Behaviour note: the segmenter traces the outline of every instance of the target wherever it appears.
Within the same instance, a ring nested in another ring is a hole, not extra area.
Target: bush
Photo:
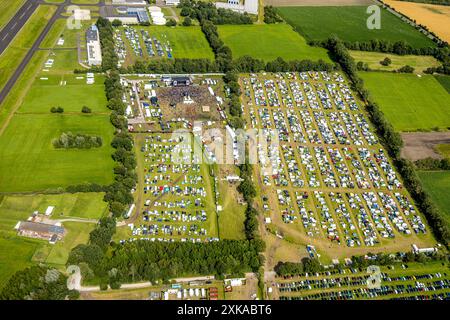
[[[392,62],[390,58],[388,57],[385,58],[381,61],[380,62],[381,65],[385,66],[389,66]]]
[[[177,23],[174,19],[170,18],[172,19],[168,19],[165,25],[170,27],[178,25],[177,24]]]
[[[82,111],[81,109],[82,113],[92,113],[92,111],[89,107],[85,106],[83,106]]]
[[[53,107],[50,109],[51,113],[63,113],[64,111],[64,109],[62,107],[58,106],[59,107]]]
[[[186,17],[183,22],[183,26],[191,26],[192,24],[192,19],[188,17]]]

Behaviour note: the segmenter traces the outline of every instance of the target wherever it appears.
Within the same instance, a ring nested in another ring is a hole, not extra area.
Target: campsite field
[[[448,94],[433,76],[429,75],[424,75],[420,77],[412,74],[401,74],[374,72],[361,72],[360,74],[366,86],[375,102],[377,102],[389,121],[393,124],[394,128],[399,131],[407,131],[430,130],[436,128],[446,128],[450,126],[450,112]]]
[[[450,224],[450,199],[449,195],[450,177],[450,171],[422,171],[418,173],[426,191],[430,194],[433,201],[442,212],[446,214],[447,220]]]
[[[325,40],[335,33],[341,40],[353,42],[359,41],[360,42],[374,40],[374,39],[385,40],[392,42],[403,40],[415,47],[422,47],[435,46],[432,41],[411,26],[405,23],[397,17],[385,10],[381,10],[381,29],[368,30],[366,22],[369,15],[366,12],[367,6],[337,6],[335,7],[281,7],[277,9],[282,17],[290,24],[301,34],[309,40]]]
[[[430,67],[438,67],[441,63],[432,56],[424,56],[406,55],[402,56],[393,54],[382,53],[376,52],[354,51],[350,51],[351,56],[355,59],[356,63],[357,62],[361,61],[368,64],[369,68],[373,70],[388,71],[393,71],[398,69],[406,65],[412,66],[415,70],[414,73],[423,73],[424,70]],[[381,61],[387,57],[390,58],[392,62],[389,66],[384,66],[380,64],[380,60]]]
[[[6,25],[18,10],[25,1],[26,0],[0,0],[0,30]]]
[[[448,27],[450,23],[450,8],[449,6],[420,3],[390,0],[385,0],[384,2],[410,18],[416,20],[418,24],[424,25],[433,32],[445,41],[450,43],[450,28]]]
[[[128,59],[131,59],[131,62],[137,59],[147,59],[152,58],[148,53],[145,46],[141,32],[141,30],[147,31],[151,39],[155,38],[159,40],[164,47],[168,44],[172,49],[172,54],[173,58],[178,58],[197,59],[204,58],[214,60],[214,55],[204,35],[199,26],[169,28],[165,26],[156,26],[144,27],[140,26],[138,27],[130,27],[130,29],[136,31],[136,37],[129,39],[125,35],[125,31],[122,27],[122,37],[126,44]],[[143,52],[142,56],[136,53],[131,46],[130,39],[139,42]],[[156,51],[154,42],[152,43],[153,49]],[[167,57],[166,53],[163,57]]]
[[[321,59],[328,62],[331,61],[324,49],[309,46],[304,38],[295,32],[289,25],[285,24],[255,25],[224,25],[218,26],[219,36],[232,51],[234,59],[246,55],[266,61],[270,61],[280,57],[288,61],[298,59],[298,60],[307,59],[315,61]]]
[[[45,27],[47,23],[56,10],[56,6],[40,5],[8,47],[2,54],[0,58],[0,88],[3,88],[7,81],[26,54],[28,50],[32,46],[34,42]]]
[[[134,226],[130,228],[126,227],[120,228],[120,240],[142,237],[159,239],[192,240],[198,241],[218,237],[217,217],[213,194],[213,184],[207,164],[188,164],[178,165],[171,162],[171,154],[169,150],[175,145],[175,141],[169,141],[171,134],[135,134],[135,141],[137,152],[138,172],[139,176],[136,195],[137,205],[137,219],[132,219]],[[118,239],[119,235],[114,238]]]
[[[299,74],[273,74],[241,75],[241,91],[247,93],[240,98],[244,105],[245,117],[250,128],[265,130],[267,136],[272,129],[278,129],[279,154],[273,154],[275,168],[265,167],[260,164],[269,162],[258,153],[259,164],[254,166],[254,173],[258,178],[259,193],[258,204],[259,209],[269,221],[265,223],[265,230],[295,246],[314,246],[322,262],[373,252],[409,251],[411,244],[431,245],[435,243],[423,216],[415,209],[414,218],[406,211],[413,206],[412,200],[402,185],[401,180],[378,141],[363,109],[358,104],[341,74],[337,73],[304,72]],[[266,258],[270,262],[284,244],[282,242],[271,247]],[[397,219],[389,214],[390,210],[388,203],[396,203]],[[402,220],[412,229],[406,230],[399,227],[397,218]],[[382,223],[375,207],[380,209],[386,217]],[[414,227],[413,220],[421,221],[422,231]],[[345,99],[335,99],[345,91]],[[265,175],[262,169],[269,170]]]
[[[16,114],[5,131],[0,137],[0,157],[2,161],[0,165],[0,192],[22,192],[41,191],[69,186],[70,185],[91,182],[91,183],[108,184],[113,181],[113,169],[114,163],[111,157],[113,151],[110,145],[113,133],[109,119],[109,115],[90,115]],[[60,136],[64,132],[81,133],[101,136],[103,140],[103,147],[87,150],[58,150],[53,147],[52,140]]]

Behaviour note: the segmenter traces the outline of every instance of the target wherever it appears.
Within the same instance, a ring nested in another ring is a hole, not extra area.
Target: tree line
[[[439,261],[448,262],[448,258],[446,254],[437,252],[437,253],[426,254],[422,253],[415,254],[411,251],[406,253],[400,252],[394,254],[380,253],[377,254],[369,253],[363,256],[352,256],[350,265],[352,268],[365,269],[371,265],[382,266],[386,266],[398,263],[409,263],[414,262],[423,263],[427,263],[435,261]],[[324,266],[321,265],[317,259],[305,257],[299,263],[291,262],[279,262],[274,269],[278,276],[300,276],[305,273],[320,272],[325,270]],[[334,266],[337,269],[343,269],[347,267],[347,265],[339,264]]]
[[[428,73],[433,73],[450,74],[450,48],[446,43],[436,47],[429,47],[417,48],[413,47],[404,41],[403,40],[394,42],[383,40],[374,39],[366,42],[357,42],[342,41],[343,44],[347,49],[352,50],[374,52],[390,53],[400,55],[426,55],[433,56],[443,64],[438,67],[430,67],[423,72]],[[310,45],[323,47],[327,48],[328,44],[328,40],[322,41],[313,41],[309,42]]]
[[[396,132],[379,107],[371,98],[368,91],[364,87],[364,83],[357,73],[357,68],[354,60],[350,55],[344,43],[337,38],[334,37],[327,40],[327,47],[331,54],[333,59],[339,63],[350,79],[352,86],[366,103],[366,108],[369,114],[370,119],[374,125],[381,142],[384,146],[393,160],[394,165],[403,179],[404,184],[411,195],[420,211],[426,216],[429,225],[437,239],[447,247],[450,239],[450,231],[444,215],[433,203],[429,195],[424,189],[412,162],[406,159],[400,157],[400,153],[403,143],[400,134]]]
[[[99,136],[93,136],[82,134],[74,134],[70,132],[62,133],[60,137],[52,141],[53,146],[58,149],[73,149],[71,148],[85,149],[98,148],[102,146],[103,142],[102,138]]]

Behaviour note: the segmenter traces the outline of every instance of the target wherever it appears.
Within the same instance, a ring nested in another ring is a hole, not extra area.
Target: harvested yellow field
[[[450,42],[450,6],[436,5],[390,0],[384,0],[384,2],[410,18],[414,20],[418,23],[426,26],[437,35],[446,42]]]

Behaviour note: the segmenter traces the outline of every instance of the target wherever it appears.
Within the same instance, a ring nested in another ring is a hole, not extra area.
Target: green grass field
[[[56,206],[51,218],[55,219],[74,218],[86,218],[97,219],[107,213],[107,205],[103,200],[103,193],[76,193],[78,194],[36,195],[8,195],[0,199],[0,288],[13,273],[35,263],[44,262],[61,267],[66,263],[70,250],[77,245],[88,241],[89,232],[95,227],[95,223],[62,222],[67,232],[63,240],[54,245],[50,245],[47,241],[27,238],[17,236],[14,227],[19,221],[27,219],[35,210],[43,213],[49,205]]]
[[[148,27],[134,27],[138,30],[142,29],[147,30],[152,38],[155,37],[164,43],[168,40],[173,50],[173,58],[183,58],[194,59],[205,58],[213,60],[214,59],[214,55],[204,35],[199,26],[185,27],[175,27],[171,28],[164,26],[152,26]],[[141,37],[141,45],[145,56],[146,54],[146,50]],[[132,48],[129,52],[133,53]],[[124,35],[124,41],[127,41]]]
[[[65,265],[69,256],[71,249],[80,244],[87,243],[89,239],[89,233],[95,228],[95,224],[89,223],[70,222],[66,222],[63,224],[67,233],[63,239],[52,246],[48,255],[46,258],[45,262],[50,264],[61,265]]]
[[[424,75],[420,77],[412,74],[402,74],[374,72],[361,72],[360,74],[371,96],[381,109],[397,131],[407,131],[430,130],[437,127],[442,128],[450,127],[450,101],[448,98],[448,94],[433,76],[429,75]]]
[[[320,6],[316,7],[281,7],[277,9],[281,16],[299,32],[309,40],[324,40],[328,38],[333,34],[337,35],[340,39],[353,42],[360,41],[369,41],[374,39],[385,40],[393,42],[403,40],[415,47],[423,47],[434,46],[434,43],[424,35],[392,14],[385,10],[381,10],[381,29],[375,29],[371,30],[367,28],[366,21],[369,16],[366,12],[367,6],[347,6],[327,7]]]
[[[420,171],[418,173],[426,191],[429,193],[433,201],[438,207],[442,212],[446,214],[447,222],[450,223],[450,199],[449,195],[450,179],[450,171]]]
[[[48,80],[37,79],[29,91],[18,111],[20,113],[41,113],[50,114],[50,108],[60,106],[64,108],[65,113],[81,113],[82,106],[87,106],[91,109],[93,113],[100,112],[109,114],[109,110],[106,106],[107,102],[104,93],[103,77],[99,76],[96,77],[96,83],[93,85],[87,85],[85,79],[75,80],[72,76],[66,77],[48,77]],[[67,81],[67,85],[63,86],[59,85],[60,81]]]
[[[113,180],[113,171],[114,163],[111,157],[113,151],[110,143],[114,132],[109,120],[109,115],[58,115],[16,114],[13,118],[0,139],[0,192],[20,192],[43,191],[47,189],[58,188],[88,182],[103,184],[110,184]],[[58,150],[53,148],[52,141],[62,133],[67,132],[100,135],[103,139],[103,147],[87,150]]]
[[[2,288],[10,277],[16,272],[32,265],[32,261],[31,260],[37,248],[41,245],[38,240],[15,237],[7,239],[0,236],[0,288]]]
[[[438,152],[439,153],[440,153],[442,157],[450,158],[450,144],[439,144],[435,147]]]
[[[450,95],[450,76],[442,75],[435,75],[435,77],[438,81],[446,90]]]
[[[408,65],[415,68],[414,73],[421,73],[429,67],[438,67],[441,63],[432,56],[422,56],[406,55],[402,56],[398,55],[375,52],[355,51],[350,51],[351,56],[355,59],[355,63],[361,61],[368,64],[369,68],[373,70],[388,71],[393,71],[398,69],[406,65]],[[390,58],[392,62],[389,66],[384,66],[380,64],[380,60],[381,61],[387,57]]]
[[[219,35],[226,45],[230,47],[232,51],[234,59],[246,55],[266,61],[270,61],[280,57],[286,60],[303,59],[317,60],[321,59],[330,62],[326,50],[320,48],[308,46],[306,41],[287,24],[278,24],[264,25],[224,25],[218,26]]]
[[[79,34],[82,41],[84,39],[83,35],[87,28],[95,22],[95,20],[87,21],[81,21],[81,29],[69,29],[67,26],[67,19],[57,19],[56,21],[43,41],[40,46],[42,48],[77,48],[77,38]],[[60,37],[64,38],[64,44],[58,47],[57,42]]]
[[[74,194],[47,194],[25,195],[6,195],[0,205],[0,219],[12,218],[14,221],[28,217],[32,212],[37,211],[43,214],[48,206],[55,206],[51,218],[58,219],[73,218],[98,219],[107,213],[107,203],[103,201],[103,193],[76,193]]]
[[[5,26],[19,9],[25,1],[26,0],[0,0],[0,31]]]
[[[223,207],[221,213],[220,211],[218,220],[219,226],[219,237],[222,239],[228,239],[241,240],[245,239],[244,220],[245,222],[245,211],[246,207],[237,203],[235,196],[236,190],[230,190],[230,187],[227,182],[220,181],[218,185],[219,191],[219,200]]]
[[[40,5],[21,30],[0,57],[0,89],[4,86],[12,74],[16,69],[24,57],[46,25],[56,10],[56,6]]]

